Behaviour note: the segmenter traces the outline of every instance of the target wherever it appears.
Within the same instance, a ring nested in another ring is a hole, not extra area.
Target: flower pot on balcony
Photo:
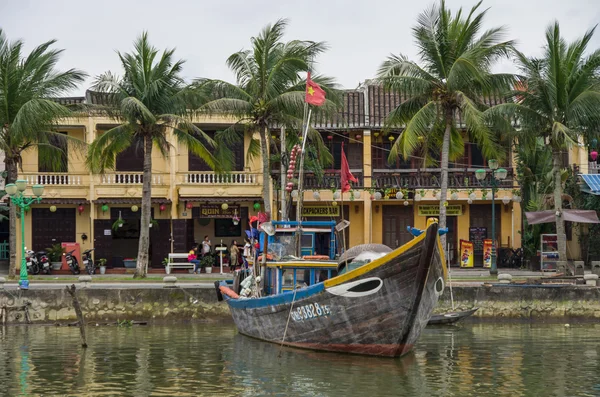
[[[212,273],[212,267],[210,266],[206,267],[205,268],[205,272],[208,273]]]

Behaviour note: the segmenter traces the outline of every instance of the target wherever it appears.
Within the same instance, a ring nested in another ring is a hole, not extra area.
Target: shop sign
[[[418,216],[439,216],[439,205],[418,205]],[[448,205],[446,208],[446,216],[461,216],[463,212],[462,211],[462,205]]]
[[[200,204],[199,209],[199,218],[210,218],[214,219],[219,218],[233,218],[236,214],[239,218],[241,214],[239,205],[228,204],[228,208],[224,210],[221,206],[221,204]]]
[[[302,210],[302,216],[307,217],[338,217],[340,213],[340,209],[339,206],[334,207],[330,206],[304,206]]]

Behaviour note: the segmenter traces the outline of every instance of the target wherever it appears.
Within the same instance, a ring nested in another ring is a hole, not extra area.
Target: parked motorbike
[[[48,257],[47,252],[42,250],[35,253],[35,258],[37,258],[38,266],[41,271],[46,274],[50,274],[50,262]]]
[[[77,258],[72,254],[76,251],[74,250],[62,254],[65,256],[66,262],[69,267],[69,268],[73,274],[78,274],[80,273],[80,269],[79,264]]]
[[[93,275],[95,273],[96,267],[93,260],[91,256],[91,252],[95,249],[93,248],[86,250],[82,253],[82,261],[84,266],[86,270],[89,275]]]
[[[39,274],[40,269],[39,265],[38,260],[33,250],[26,250],[26,254],[25,256],[27,273],[30,274]]]

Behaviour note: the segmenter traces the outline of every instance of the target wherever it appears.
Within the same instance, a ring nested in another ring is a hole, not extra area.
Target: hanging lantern
[[[421,201],[422,198],[420,194],[415,194],[414,197],[414,201]]]
[[[388,140],[391,142],[393,142],[395,138],[394,137],[393,135],[389,135]]]
[[[133,212],[137,212],[139,208],[138,207],[137,205],[132,205],[131,207],[131,211]]]
[[[109,210],[109,206],[107,204],[103,204],[101,208],[102,212],[107,212]]]
[[[402,191],[398,191],[396,194],[396,198],[400,200],[404,197],[404,195]]]
[[[405,205],[403,206],[408,206],[409,204],[409,202],[405,200],[403,204]]]
[[[84,207],[83,205],[79,205],[78,207],[78,211],[80,215],[82,215],[80,214],[84,211]]]
[[[474,201],[470,198],[468,198],[467,202],[468,204],[472,204],[473,202]]]
[[[161,204],[159,207],[159,210],[162,212],[166,210],[166,206],[165,204]]]
[[[333,200],[339,200],[341,196],[340,192],[339,191],[335,191],[333,194]]]
[[[331,205],[333,206],[331,207],[337,207],[338,203],[335,201],[333,201]]]
[[[254,210],[259,211],[261,207],[260,203],[256,202],[255,202],[253,206]]]
[[[439,192],[438,191],[435,195],[436,200],[440,200],[441,198],[441,193]]]
[[[503,204],[508,205],[510,202],[510,198],[506,196],[505,195],[502,199]]]
[[[521,196],[515,195],[513,197],[513,201],[517,203],[520,203],[521,201]]]
[[[598,152],[596,151],[592,151],[590,154],[590,156],[592,160],[592,161],[596,161],[596,160],[598,156]]]
[[[356,134],[355,137],[356,140],[359,140],[363,137],[359,134]]]
[[[451,200],[458,200],[459,196],[457,192],[453,192],[451,195]]]
[[[375,192],[374,197],[375,200],[381,200],[382,198],[382,194],[379,192]]]
[[[327,138],[327,139],[331,141],[332,139],[333,141],[333,136],[332,135],[328,135]]]
[[[296,198],[298,197],[298,192],[297,190],[293,190],[291,193],[291,197]]]
[[[222,211],[223,210],[227,210],[229,207],[227,203],[223,203],[221,206]]]
[[[193,203],[191,202],[187,202],[186,204],[186,208],[188,209],[192,209],[193,207]]]
[[[469,194],[469,199],[471,200],[475,200],[476,198],[476,194],[473,192]]]
[[[361,198],[361,192],[362,191],[358,190],[354,192],[354,196],[356,200],[357,198],[357,200]]]
[[[318,191],[314,191],[313,194],[313,198],[318,201],[320,200],[320,193]]]
[[[52,207],[51,205],[49,209],[51,213],[52,211],[53,213],[56,212],[57,208],[56,206],[52,205]]]

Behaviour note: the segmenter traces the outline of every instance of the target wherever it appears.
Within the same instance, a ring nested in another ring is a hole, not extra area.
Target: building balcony
[[[190,171],[177,173],[177,182],[180,197],[208,197],[213,196],[232,197],[261,197],[262,193],[262,174],[249,172],[233,172],[220,174],[208,171]]]
[[[102,185],[139,185],[143,184],[143,172],[118,172],[113,173],[106,173],[98,176],[99,178],[98,183]],[[169,184],[169,178],[168,174],[154,173],[152,175],[152,185],[160,185]]]
[[[340,170],[328,170],[322,175],[317,175],[313,173],[306,173],[304,176],[304,181],[303,188],[306,190],[321,190],[340,189],[341,185]],[[351,169],[351,173],[359,181],[355,183],[351,183],[353,188],[364,188],[364,179],[362,170],[356,169]],[[280,176],[279,172],[273,172],[272,176],[277,186],[280,184]]]
[[[39,184],[47,186],[89,186],[89,174],[65,173],[20,173],[18,178],[24,178],[27,182],[28,185],[32,185]]]
[[[437,168],[428,168],[424,169],[391,169],[387,170],[377,169],[373,170],[373,188],[391,188],[395,187],[413,189],[435,189],[440,187],[441,183],[441,169]],[[466,169],[449,169],[448,176],[448,187],[457,189],[474,188],[478,188],[484,186],[490,186],[491,176],[489,169],[485,180],[479,182],[475,175],[477,168],[468,168]],[[508,172],[508,177],[499,183],[499,187],[508,189],[513,187],[513,168],[506,168]]]

